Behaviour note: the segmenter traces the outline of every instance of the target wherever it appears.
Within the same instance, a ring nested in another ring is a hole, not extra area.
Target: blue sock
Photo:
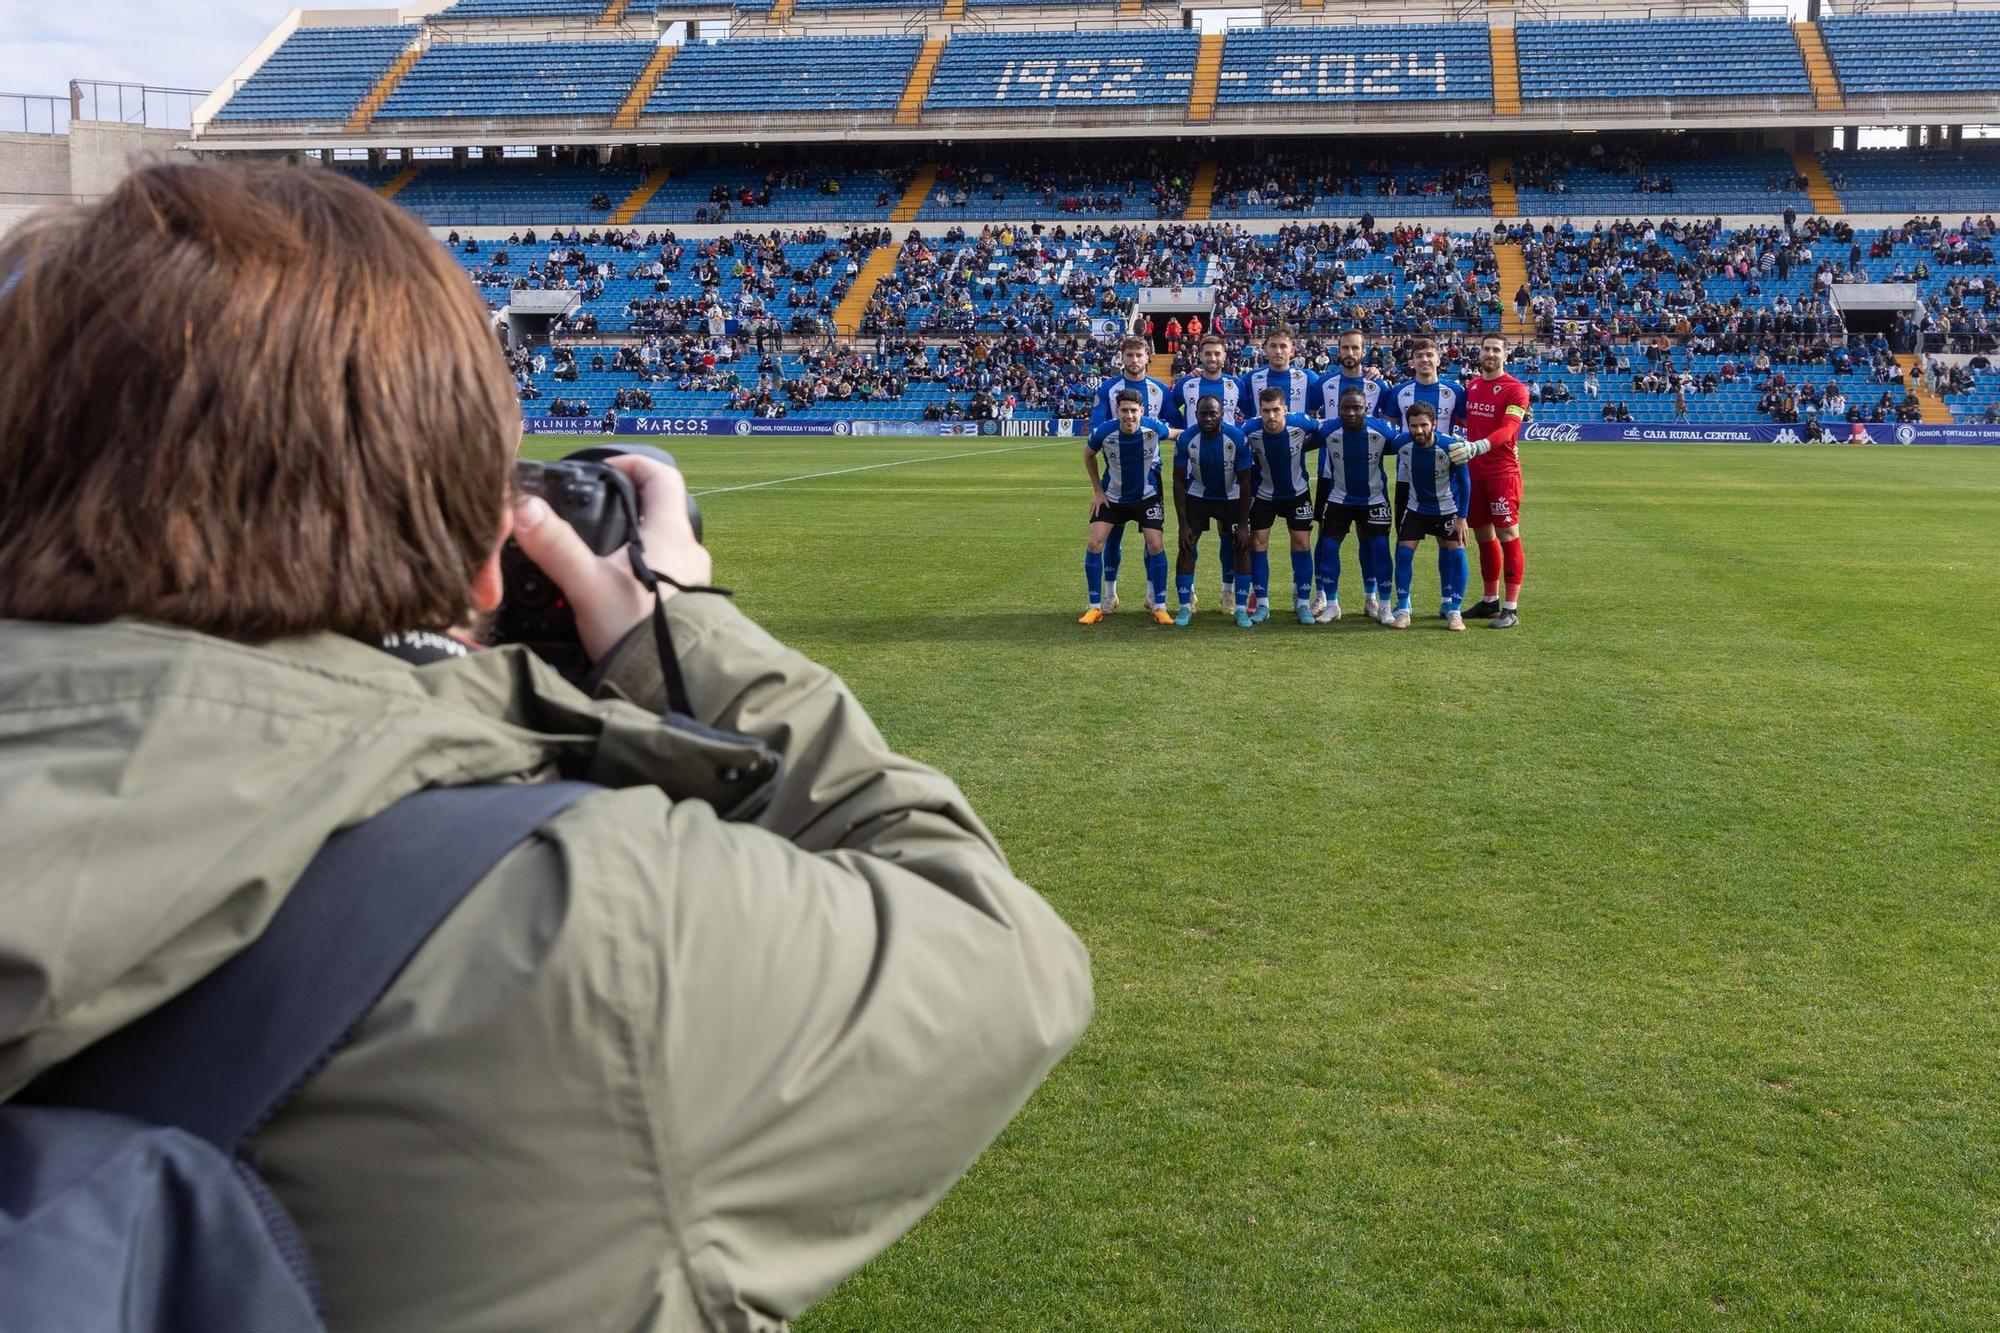
[[[1319,590],[1330,601],[1337,599],[1340,576],[1341,541],[1321,539],[1316,548],[1315,569]]]
[[[1290,553],[1294,584],[1294,597],[1296,602],[1310,602],[1314,580],[1314,558],[1310,551],[1294,550]]]
[[[1225,595],[1225,605],[1241,609],[1245,604],[1249,593],[1249,579],[1247,575],[1238,575],[1232,569],[1226,574]]]
[[[1122,559],[1122,548],[1123,525],[1114,526],[1108,538],[1102,560],[1105,581],[1115,584],[1118,580]]]
[[[1269,592],[1270,562],[1268,551],[1253,551],[1251,555],[1251,569],[1249,580],[1260,602],[1268,601]]]
[[[1143,561],[1148,586],[1149,600],[1154,607],[1164,607],[1167,595],[1168,561],[1165,552],[1146,552]]]
[[[1367,538],[1363,547],[1368,554],[1368,564],[1363,565],[1365,570],[1371,566],[1374,572],[1374,584],[1379,601],[1390,601],[1393,594],[1393,565],[1390,540],[1386,534]]]
[[[1409,610],[1415,553],[1415,549],[1398,544],[1395,553],[1395,577],[1396,611]]]
[[[1084,559],[1084,565],[1089,605],[1093,607],[1100,607],[1102,600],[1102,587],[1105,559],[1102,553],[1087,550]]]
[[[1193,572],[1176,575],[1176,585],[1177,605],[1184,607],[1189,605],[1193,602],[1195,580]]]
[[[1444,551],[1441,574],[1444,587],[1445,610],[1450,611],[1460,610],[1469,579],[1469,567],[1467,551],[1462,547]]]

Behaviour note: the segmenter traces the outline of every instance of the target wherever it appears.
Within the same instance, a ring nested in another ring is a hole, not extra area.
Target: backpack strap
[[[472,888],[551,817],[598,788],[583,782],[423,790],[329,839],[257,940],[186,992],[70,1059],[32,1087],[29,1098],[37,1103],[108,1111],[158,1125],[179,1127],[230,1154],[273,1117],[344,1045],[421,946]]]

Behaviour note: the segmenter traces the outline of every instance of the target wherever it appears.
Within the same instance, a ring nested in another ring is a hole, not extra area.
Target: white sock
[[[1502,603],[1503,609],[1509,611],[1513,611],[1517,609],[1516,602],[1509,600]]]

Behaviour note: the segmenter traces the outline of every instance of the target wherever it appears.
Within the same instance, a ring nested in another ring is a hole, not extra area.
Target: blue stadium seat
[[[445,19],[469,19],[566,17],[570,16],[594,18],[604,13],[609,0],[459,0],[437,17]]]
[[[955,36],[944,49],[925,106],[932,111],[971,111],[1001,106],[1035,108],[1168,106],[1185,103],[1190,96],[1200,37],[1193,31],[1151,29],[1020,33],[968,33]]]
[[[467,226],[492,223],[545,225],[602,222],[643,182],[644,172],[636,168],[612,168],[532,161],[475,163],[460,167],[441,161],[431,163],[396,196],[395,202],[429,224]],[[610,206],[593,209],[590,201],[602,195]]]
[[[653,43],[629,41],[576,41],[568,42],[432,44],[384,104],[376,119],[532,117],[536,116],[607,117],[615,113],[637,83],[657,47]]]
[[[690,114],[723,115],[746,112],[812,114],[834,111],[894,111],[924,42],[920,36],[863,37],[747,38],[686,45],[677,55],[646,106],[646,114]]]
[[[1649,19],[1517,24],[1517,52],[1523,101],[1583,99],[1779,96],[1811,97],[1810,81],[1792,29],[1782,19]]]
[[[1944,14],[1871,14],[1821,18],[1818,26],[1845,94],[1904,94],[1935,96],[2000,90],[2000,11]]]
[[[833,223],[868,221],[887,222],[906,187],[895,170],[843,170],[831,165],[823,169],[776,169],[769,172],[751,167],[694,168],[675,171],[634,219],[637,224],[726,221],[754,228],[765,221]],[[757,199],[768,185],[771,191],[771,204],[743,203],[741,194],[747,189]],[[719,219],[714,195],[720,191],[731,197],[728,215]],[[824,188],[830,182],[838,184],[838,191],[830,193]]]
[[[1671,178],[1671,193],[1640,192],[1638,175],[1627,171],[1602,170],[1583,159],[1560,174],[1561,190],[1523,184],[1517,190],[1520,210],[1527,216],[1649,215],[1654,216],[1729,213],[1777,214],[1788,206],[1804,214],[1812,209],[1808,191],[1790,188],[1795,166],[1789,154],[1774,151],[1705,157],[1647,156],[1640,174],[1656,182]]]
[[[1904,148],[1822,152],[1820,159],[1848,209],[1855,212],[1932,213],[1982,213],[2000,209],[2000,144],[1969,141],[1959,148],[1911,150]]]
[[[1456,23],[1383,26],[1325,26],[1231,30],[1226,37],[1217,96],[1218,105],[1328,103],[1367,101],[1418,101],[1491,100],[1492,76],[1488,35],[1485,25]]]
[[[413,26],[302,28],[294,32],[230,98],[214,118],[218,121],[345,121],[418,35],[420,28]]]

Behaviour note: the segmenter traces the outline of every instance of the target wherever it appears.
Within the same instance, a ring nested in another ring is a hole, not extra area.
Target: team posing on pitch
[[[1270,534],[1281,518],[1288,531],[1297,619],[1307,625],[1339,620],[1342,545],[1354,532],[1367,616],[1390,628],[1408,629],[1415,555],[1425,536],[1437,542],[1443,624],[1462,631],[1467,617],[1489,619],[1496,630],[1515,627],[1524,562],[1519,530],[1522,483],[1516,438],[1529,413],[1527,388],[1504,370],[1507,343],[1496,333],[1481,339],[1478,376],[1467,385],[1439,379],[1437,345],[1429,338],[1412,339],[1407,354],[1409,378],[1393,386],[1363,366],[1365,339],[1353,329],[1338,337],[1339,369],[1322,378],[1291,361],[1297,347],[1290,330],[1278,326],[1263,339],[1265,364],[1239,377],[1226,376],[1227,345],[1212,335],[1199,346],[1200,369],[1170,386],[1146,374],[1151,349],[1145,338],[1127,337],[1119,349],[1123,373],[1100,384],[1085,461],[1093,496],[1085,564],[1089,606],[1079,623],[1093,625],[1118,608],[1117,581],[1122,530],[1135,523],[1144,537],[1148,609],[1157,624],[1187,626],[1192,620],[1199,540],[1211,526],[1219,533],[1223,608],[1244,629],[1268,619]],[[1162,451],[1173,440],[1172,498],[1178,523],[1177,613],[1167,611]],[[1465,543],[1468,530],[1479,543],[1483,598],[1462,610],[1469,574]],[[1391,555],[1391,460],[1395,546]],[[1306,456],[1318,453],[1316,481]]]

